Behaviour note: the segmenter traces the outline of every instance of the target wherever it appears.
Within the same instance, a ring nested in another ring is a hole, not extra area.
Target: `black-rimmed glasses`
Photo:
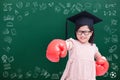
[[[84,34],[85,35],[90,35],[88,34],[92,31],[83,31],[79,30],[78,29],[77,34],[80,35]]]

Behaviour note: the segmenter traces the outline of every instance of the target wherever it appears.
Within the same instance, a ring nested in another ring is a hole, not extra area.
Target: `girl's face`
[[[90,31],[90,30],[87,25],[85,25],[81,27],[76,31],[76,36],[78,40],[82,43],[88,43],[90,38],[92,35],[93,31]]]

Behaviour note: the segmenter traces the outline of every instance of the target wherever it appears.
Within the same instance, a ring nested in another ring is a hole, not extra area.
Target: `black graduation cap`
[[[101,22],[102,20],[94,15],[86,11],[83,11],[71,17],[67,18],[66,25],[66,37],[67,39],[68,31],[67,32],[68,25],[67,27],[68,23],[68,20],[72,22],[76,25],[76,27],[80,25],[87,25],[91,27],[95,24]]]

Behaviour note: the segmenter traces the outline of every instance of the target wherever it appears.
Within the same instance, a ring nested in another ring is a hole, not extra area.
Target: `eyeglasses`
[[[84,34],[85,35],[90,35],[88,34],[92,31],[83,31],[79,30],[78,29],[77,34],[80,35]]]

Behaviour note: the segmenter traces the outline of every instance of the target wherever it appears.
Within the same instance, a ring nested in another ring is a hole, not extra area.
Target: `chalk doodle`
[[[109,53],[112,53],[117,50],[117,45],[114,45],[109,48]]]
[[[6,21],[14,21],[14,15],[5,15],[7,16],[3,16],[3,20]]]
[[[23,2],[22,1],[18,1],[16,4],[16,6],[18,9],[22,9],[23,7]]]
[[[4,38],[4,42],[11,44],[13,39],[11,39],[13,38],[9,36],[5,36]]]
[[[111,63],[111,67],[114,71],[118,71],[119,69],[118,65],[115,63]]]
[[[111,72],[110,73],[110,77],[112,78],[116,78],[117,77],[117,73],[113,71]]]
[[[13,28],[9,31],[11,31],[11,35],[13,36],[17,35],[16,29],[14,28]]]
[[[8,71],[4,71],[3,73],[3,77],[6,78],[9,76],[9,72]]]
[[[111,25],[115,25],[113,26],[118,25],[118,20],[114,19],[111,20]]]
[[[5,28],[2,32],[3,35],[9,34],[10,32],[8,28]]]
[[[10,76],[11,79],[13,79],[17,77],[17,74],[15,73],[11,73]]]
[[[9,46],[5,46],[4,48],[3,46],[3,50],[7,52],[8,54],[10,52],[11,48]]]
[[[112,35],[111,37],[111,41],[114,43],[118,43],[118,35]]]
[[[12,9],[13,4],[11,3],[3,3],[3,11],[7,12],[11,12],[13,8]]]
[[[10,22],[10,21],[6,23],[6,27],[13,27],[14,26],[13,22]]]
[[[59,79],[59,75],[57,74],[53,73],[51,79]]]

